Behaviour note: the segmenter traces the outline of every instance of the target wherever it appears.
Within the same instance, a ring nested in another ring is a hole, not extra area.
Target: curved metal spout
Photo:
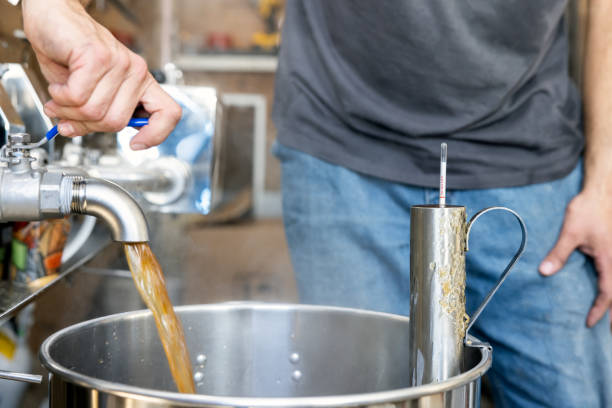
[[[105,180],[90,178],[72,177],[72,183],[70,209],[72,213],[92,215],[105,221],[110,228],[113,240],[121,242],[145,242],[149,240],[147,224],[143,211],[131,195],[119,185]]]

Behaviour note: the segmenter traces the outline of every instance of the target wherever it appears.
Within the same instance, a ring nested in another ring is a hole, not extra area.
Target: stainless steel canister
[[[415,206],[411,208],[410,274],[411,311],[410,318],[412,322],[410,334],[412,378],[415,385],[433,382],[438,382],[456,375],[460,372],[460,366],[463,353],[463,340],[468,319],[465,310],[465,245],[466,211],[464,206]]]
[[[497,290],[523,251],[526,244],[526,228],[520,216],[512,210],[502,207],[490,207],[479,212],[467,223],[466,210],[464,206],[444,205],[419,205],[411,207],[410,254],[410,314],[409,339],[410,347],[409,358],[413,386],[439,382],[455,376],[461,372],[464,353],[464,344],[468,330]],[[501,210],[510,212],[516,217],[520,224],[523,236],[519,249],[502,274],[498,282],[474,314],[471,322],[465,310],[465,284],[466,280],[465,257],[470,229],[473,224],[482,214],[493,210]]]

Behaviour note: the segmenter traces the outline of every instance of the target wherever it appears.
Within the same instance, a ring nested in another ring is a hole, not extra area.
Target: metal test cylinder
[[[465,276],[466,208],[461,206],[420,205],[411,207],[410,250],[410,320],[409,329],[410,351],[410,365],[412,369],[412,386],[439,382],[460,374],[463,355],[463,343],[466,331],[467,319],[465,312]]]

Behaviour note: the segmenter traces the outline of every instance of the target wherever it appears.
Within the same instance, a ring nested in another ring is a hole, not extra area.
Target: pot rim
[[[186,406],[277,407],[297,408],[312,407],[334,407],[361,406],[407,400],[444,392],[466,385],[482,377],[492,364],[492,347],[469,335],[465,346],[478,348],[481,354],[481,360],[468,371],[441,382],[412,387],[366,393],[325,396],[299,397],[233,397],[196,394],[185,394],[176,392],[162,391],[117,383],[88,376],[62,366],[51,357],[50,348],[56,340],[76,330],[95,324],[117,320],[133,319],[152,314],[148,309],[114,314],[78,323],[67,327],[49,336],[41,345],[39,356],[41,362],[51,373],[77,385],[95,389],[101,392],[121,397],[151,402],[164,403],[172,402]],[[410,320],[405,316],[343,307],[331,306],[241,301],[199,305],[188,305],[175,307],[175,312],[205,310],[238,310],[243,309],[271,311],[275,310],[296,311],[328,311],[347,312],[371,316],[376,316],[403,321]]]

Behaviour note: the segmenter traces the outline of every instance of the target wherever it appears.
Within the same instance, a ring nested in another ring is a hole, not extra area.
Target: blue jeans
[[[582,170],[580,164],[569,176],[552,182],[513,188],[448,191],[447,203],[466,206],[469,217],[484,207],[502,205],[514,209],[524,218],[529,236],[526,252],[474,326],[471,333],[493,345],[493,366],[488,373],[497,407],[612,407],[612,336],[607,315],[591,330],[585,326],[586,317],[597,292],[597,278],[591,260],[578,251],[574,252],[563,269],[553,277],[543,277],[537,272],[538,265],[554,244],[562,225],[566,204],[581,190]],[[337,305],[409,315],[409,210],[412,205],[437,203],[437,189],[415,187],[374,178],[329,163],[277,143],[274,149],[282,164],[283,211],[287,238],[302,303]],[[473,312],[496,281],[520,243],[520,229],[513,215],[494,212],[484,216],[474,225],[470,237],[470,250],[467,254],[467,312]]]

